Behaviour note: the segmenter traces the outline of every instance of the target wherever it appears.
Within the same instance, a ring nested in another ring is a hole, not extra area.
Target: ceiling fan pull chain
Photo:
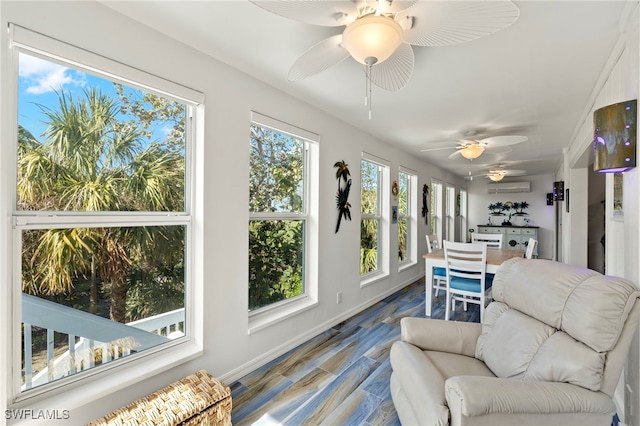
[[[372,117],[372,84],[370,76],[371,76],[371,72],[373,65],[377,62],[376,58],[370,57],[365,59],[365,79],[366,77],[365,85],[365,89],[366,93],[365,98],[365,106],[369,107],[368,115],[370,121]]]

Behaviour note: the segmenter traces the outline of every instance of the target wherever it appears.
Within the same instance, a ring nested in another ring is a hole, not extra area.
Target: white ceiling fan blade
[[[341,62],[350,56],[347,50],[341,47],[342,37],[342,33],[323,40],[310,48],[300,57],[296,61],[292,66],[289,72],[288,77],[289,81],[298,81],[310,77],[323,71]]]
[[[498,146],[492,145],[494,146],[488,146],[485,150],[485,152],[493,154],[505,154],[513,151],[512,150],[509,146]]]
[[[396,17],[397,22],[409,16],[414,18],[412,28],[404,32],[404,41],[413,45],[424,46],[446,46],[466,42],[486,36],[507,27],[517,20],[520,12],[519,8],[510,1],[486,1],[468,2],[446,1],[427,1],[418,3],[409,10],[399,13]]]
[[[490,174],[497,174],[495,173],[503,174],[506,176],[520,176],[526,174],[526,170],[512,170],[498,169],[494,169],[496,170],[491,170],[487,173]]]
[[[450,147],[447,147],[431,148],[419,150],[422,152],[428,152],[442,150],[451,150],[459,148],[454,146],[448,146]]]
[[[397,91],[401,89],[408,83],[414,68],[414,56],[413,49],[409,43],[402,43],[390,57],[382,63],[373,65],[368,76],[372,83],[381,88],[391,91]],[[367,69],[365,66],[365,73]]]
[[[358,10],[356,6],[353,2],[344,0],[255,0],[248,0],[252,3],[268,11],[280,16],[310,24],[329,27],[346,25],[354,21],[358,16]]]
[[[486,143],[489,146],[495,147],[496,146],[505,146],[518,144],[527,141],[528,137],[524,136],[510,135],[505,135],[503,136],[498,136],[490,137],[482,139],[482,142]]]
[[[463,156],[462,158],[461,152],[458,148],[456,151],[448,156],[449,159],[464,158]]]

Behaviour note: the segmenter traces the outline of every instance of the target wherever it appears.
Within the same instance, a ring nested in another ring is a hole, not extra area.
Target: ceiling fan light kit
[[[465,158],[470,160],[478,158],[485,151],[485,147],[479,143],[473,143],[465,146],[459,150],[460,154]]]
[[[356,61],[366,65],[380,64],[389,58],[402,43],[403,31],[399,24],[391,18],[384,16],[378,16],[371,14],[358,19],[347,26],[343,33],[342,40],[342,45]]]
[[[489,179],[493,181],[493,182],[497,182],[501,181],[504,177],[505,175],[500,173],[496,173],[494,174],[490,174],[488,175]]]

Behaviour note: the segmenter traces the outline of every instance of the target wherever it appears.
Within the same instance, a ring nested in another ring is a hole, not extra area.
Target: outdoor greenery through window
[[[411,259],[410,247],[411,229],[411,207],[410,202],[411,180],[411,176],[407,173],[400,171],[399,173],[398,186],[398,243],[398,258],[400,264],[408,261]]]
[[[250,181],[249,266],[249,310],[254,311],[264,307],[300,296],[305,294],[305,247],[308,215],[307,186],[308,181],[307,146],[310,142],[302,138],[258,124],[253,123],[250,128]]]
[[[361,162],[361,236],[360,259],[360,274],[365,275],[379,270],[380,264],[380,254],[381,210],[381,193],[382,167],[375,163],[363,159]]]
[[[56,60],[21,51],[19,55],[16,201],[14,221],[21,250],[22,330],[22,392],[166,343],[188,334],[185,311],[185,296],[188,259],[185,244],[189,239],[191,220],[186,184],[189,168],[187,139],[191,104],[94,75]]]

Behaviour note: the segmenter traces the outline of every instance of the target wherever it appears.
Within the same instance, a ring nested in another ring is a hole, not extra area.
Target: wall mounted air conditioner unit
[[[530,192],[530,182],[526,181],[520,182],[507,182],[491,183],[487,183],[487,194],[511,193],[515,193]]]

